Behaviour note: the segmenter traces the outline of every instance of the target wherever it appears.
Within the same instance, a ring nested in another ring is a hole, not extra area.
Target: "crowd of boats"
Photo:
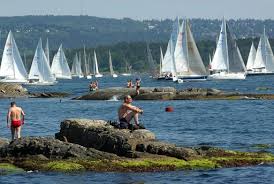
[[[188,80],[227,79],[245,79],[247,75],[261,75],[274,74],[274,57],[265,29],[260,39],[258,46],[257,51],[252,43],[246,67],[243,61],[240,51],[237,45],[235,36],[232,33],[225,19],[223,19],[219,36],[217,43],[215,52],[212,61],[210,56],[209,66],[205,67],[195,42],[193,35],[191,31],[189,20],[183,20],[181,24],[178,18],[176,18],[173,24],[172,32],[164,56],[160,47],[160,72],[158,75],[158,79],[166,79],[181,82]]]
[[[158,79],[172,80],[177,82],[201,80],[213,79],[245,79],[247,75],[263,75],[274,74],[274,57],[265,29],[260,39],[258,46],[257,51],[252,43],[246,67],[243,61],[240,51],[237,45],[235,36],[232,33],[225,19],[223,19],[220,32],[215,51],[213,55],[213,59],[209,61],[209,66],[205,67],[194,39],[191,29],[190,24],[188,20],[183,20],[181,24],[177,17],[173,23],[172,32],[164,56],[160,47],[160,73],[156,71],[157,66],[151,71],[156,73]],[[0,70],[0,82],[11,82],[35,85],[55,85],[57,79],[71,79],[75,77],[91,79],[93,77],[100,77],[104,76],[99,71],[97,58],[95,49],[93,55],[93,67],[92,67],[91,55],[87,56],[84,46],[83,57],[80,52],[74,56],[72,67],[70,68],[61,44],[50,65],[49,50],[48,39],[44,50],[42,46],[41,38],[38,43],[29,73],[27,73],[12,33],[10,30],[4,48]],[[111,54],[109,50],[109,59],[110,75],[114,78],[118,76],[113,70]],[[147,47],[148,57],[148,61],[153,60],[149,46]],[[130,75],[130,73],[125,73],[121,75]],[[156,63],[148,62],[152,65]]]
[[[46,43],[45,49],[43,49],[41,37],[39,40],[32,62],[29,73],[27,73],[14,38],[12,32],[10,31],[7,38],[4,49],[1,63],[0,72],[0,82],[20,83],[24,84],[33,85],[53,85],[57,83],[57,79],[72,79],[72,77],[75,77],[91,79],[93,75],[96,78],[104,76],[99,72],[97,58],[95,50],[93,57],[93,71],[91,71],[91,57],[87,57],[86,54],[85,48],[84,46],[83,64],[81,60],[81,54],[75,54],[74,60],[71,69],[68,64],[66,57],[61,44],[57,52],[54,56],[50,66],[49,49],[48,39]],[[113,70],[111,54],[109,50],[109,59],[110,73],[113,78],[118,76]],[[130,73],[124,73],[121,75],[130,75]]]

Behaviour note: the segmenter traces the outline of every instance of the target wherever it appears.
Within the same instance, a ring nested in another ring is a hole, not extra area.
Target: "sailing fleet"
[[[12,32],[10,31],[7,38],[4,49],[0,69],[0,82],[18,83],[32,85],[53,85],[57,83],[57,79],[72,79],[72,77],[91,79],[93,73],[94,77],[98,78],[103,76],[99,71],[98,62],[96,54],[96,51],[94,51],[93,60],[93,72],[91,70],[91,56],[86,57],[85,46],[84,49],[84,54],[83,56],[84,60],[83,71],[82,69],[81,54],[76,53],[74,57],[73,62],[71,69],[69,67],[63,48],[61,43],[57,52],[54,56],[50,67],[49,50],[49,44],[47,38],[45,50],[42,46],[42,39],[40,38],[34,55],[30,69],[29,74],[27,72],[24,65],[14,38]],[[109,59],[110,73],[113,78],[118,77],[113,68],[111,54],[109,50]]]
[[[222,20],[221,28],[216,46],[216,50],[211,61],[211,55],[210,57],[209,66],[207,70],[200,55],[190,28],[190,24],[188,20],[183,20],[181,24],[178,18],[176,18],[173,24],[171,34],[164,57],[160,47],[160,71],[158,75],[158,79],[172,80],[177,82],[190,81],[212,80],[225,79],[237,79],[241,80],[245,79],[247,75],[263,75],[274,74],[274,56],[267,36],[265,30],[260,39],[257,51],[252,43],[246,67],[245,65],[239,49],[237,45],[235,37],[231,31],[225,19]]]
[[[202,60],[191,30],[191,26],[189,20],[180,21],[177,17],[172,26],[172,30],[165,54],[160,47],[160,70],[158,74],[155,60],[154,62],[148,43],[147,45],[148,63],[150,67],[151,76],[160,79],[172,80],[179,83],[186,81],[197,81],[227,79],[245,79],[247,75],[267,75],[274,74],[274,57],[265,29],[261,35],[257,50],[252,42],[246,66],[245,65],[234,36],[224,18],[223,18],[220,31],[216,45],[216,49],[212,58],[209,54],[209,65],[207,69]],[[39,39],[30,70],[28,75],[24,65],[11,30],[7,37],[3,53],[0,69],[0,82],[10,82],[34,85],[53,85],[57,83],[56,79],[72,79],[72,77],[91,79],[93,77],[99,78],[104,76],[99,71],[98,62],[95,49],[92,56],[86,54],[85,45],[83,52],[83,57],[80,52],[75,54],[72,65],[70,69],[61,43],[57,52],[54,56],[50,67],[49,48],[49,43],[47,38],[45,49],[43,49],[41,38]],[[110,75],[114,78],[119,77],[113,70],[111,51],[108,52],[109,60],[109,67]],[[126,63],[126,71],[132,68]],[[120,75],[128,76],[131,74],[127,72]],[[93,68],[92,65],[92,59],[93,57]]]

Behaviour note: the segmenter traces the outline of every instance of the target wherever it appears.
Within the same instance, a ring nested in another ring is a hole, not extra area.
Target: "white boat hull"
[[[28,80],[24,79],[17,79],[3,78],[4,79],[0,79],[0,82],[7,83],[12,83],[25,84],[29,82]]]
[[[72,77],[70,76],[56,76],[56,79],[72,79]]]
[[[32,82],[25,84],[28,85],[43,86],[52,86],[58,83],[57,81],[51,82],[42,82],[36,81],[38,82]]]
[[[117,74],[113,74],[112,76],[113,78],[117,78],[119,76]]]
[[[235,73],[219,72],[221,73],[216,73],[208,76],[208,79],[215,80],[215,79],[217,80],[221,79],[219,80],[244,80],[246,77],[246,73]]]
[[[96,74],[95,76],[96,78],[100,78],[104,76],[101,74]]]
[[[87,79],[92,79],[92,76],[91,75],[87,75],[86,78]]]
[[[125,76],[131,76],[131,74],[129,73],[123,73],[120,75]]]

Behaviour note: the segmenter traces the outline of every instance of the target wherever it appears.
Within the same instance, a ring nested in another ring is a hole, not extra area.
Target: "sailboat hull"
[[[104,76],[101,74],[96,74],[95,76],[96,78],[100,78]]]
[[[112,74],[113,79],[114,78],[117,78],[119,76],[116,74]]]
[[[233,79],[238,80],[244,80],[246,77],[246,73],[235,73],[219,72],[221,73],[216,73],[208,76],[208,79],[213,80],[235,80]]]
[[[25,84],[27,85],[42,86],[52,86],[58,83],[57,81],[51,82],[43,82],[35,81],[37,82],[32,82]]]
[[[24,84],[28,83],[28,80],[24,79],[17,79],[5,77],[6,78],[2,78],[1,77],[0,82],[7,83],[13,83]]]
[[[190,75],[186,76],[178,76],[178,78],[183,80],[184,81],[203,81],[207,80],[207,77],[209,76],[205,75]]]

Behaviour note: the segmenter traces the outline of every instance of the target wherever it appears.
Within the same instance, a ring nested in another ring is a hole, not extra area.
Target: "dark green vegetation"
[[[133,70],[141,72],[145,72],[148,68],[146,49],[146,41],[151,43],[152,54],[157,63],[159,63],[159,47],[162,46],[164,53],[169,38],[172,26],[172,20],[168,19],[164,20],[150,20],[138,21],[127,18],[121,19],[116,19],[102,18],[87,16],[24,16],[20,17],[0,17],[0,49],[1,54],[9,30],[12,30],[23,59],[24,53],[27,59],[26,64],[29,69],[39,37],[41,37],[45,43],[47,37],[49,40],[51,53],[50,54],[51,61],[59,45],[62,42],[70,65],[72,62],[72,58],[76,51],[82,51],[83,45],[86,45],[88,54],[93,55],[93,50],[96,48],[100,69],[106,72],[108,65],[108,50],[111,50],[113,58],[114,69],[122,72],[127,62],[132,66]],[[266,31],[270,38],[274,36],[274,20],[262,20],[246,19],[244,20],[229,20],[228,23],[233,33],[239,38],[238,43],[245,62],[246,61],[252,39],[246,38],[255,38],[256,46],[258,42],[258,38],[262,32],[264,24],[266,27]],[[191,19],[191,28],[198,45],[203,61],[207,66],[209,54],[213,53],[215,46],[216,39],[220,29],[221,20],[197,19]],[[274,41],[271,39],[271,45],[274,45]]]

